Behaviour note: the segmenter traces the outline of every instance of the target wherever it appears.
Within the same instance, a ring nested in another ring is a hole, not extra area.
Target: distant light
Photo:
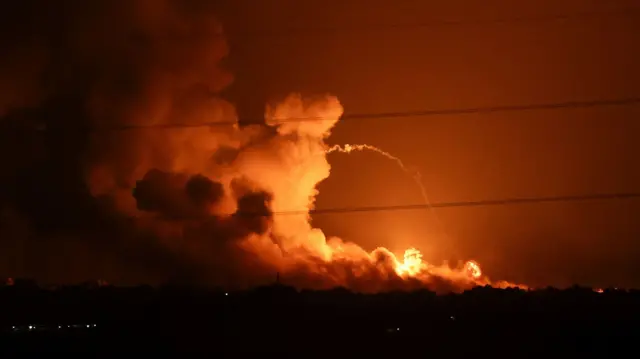
[[[94,324],[93,323],[93,327],[96,327],[98,325]]]
[[[28,326],[29,330],[33,329],[33,326],[30,325]]]
[[[455,317],[453,316],[450,317],[451,320],[455,320]]]
[[[63,328],[61,327],[63,326],[58,326],[59,329]]]
[[[16,327],[14,326],[12,326],[12,329],[16,329]]]
[[[400,328],[396,328],[397,331],[400,331]]]
[[[90,328],[90,325],[86,325],[87,328]]]
[[[228,294],[229,293],[225,292],[225,296],[228,296]]]

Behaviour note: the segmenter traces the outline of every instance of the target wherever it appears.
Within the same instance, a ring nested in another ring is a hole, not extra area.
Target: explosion
[[[216,227],[227,227],[226,236],[232,228],[233,245],[227,251],[244,251],[293,284],[301,287],[324,288],[342,286],[361,291],[377,291],[396,288],[410,288],[425,287],[441,291],[461,290],[478,285],[490,284],[477,263],[470,260],[460,268],[452,269],[445,265],[435,266],[423,261],[421,253],[415,248],[406,249],[402,260],[383,247],[369,253],[355,244],[338,238],[327,238],[321,230],[312,226],[310,215],[318,192],[315,187],[330,175],[330,168],[326,155],[339,148],[349,153],[353,148],[374,150],[396,160],[404,167],[401,161],[383,151],[368,145],[337,147],[328,147],[324,142],[344,111],[337,98],[330,96],[320,100],[308,101],[297,95],[292,95],[276,107],[268,107],[265,118],[267,127],[235,127],[218,132],[211,129],[190,129],[191,140],[210,138],[201,143],[201,149],[208,152],[190,158],[217,158],[221,149],[229,152],[233,142],[220,141],[229,137],[244,139],[235,143],[234,153],[227,162],[217,165],[196,162],[176,161],[171,171],[180,171],[176,174],[151,168],[138,183],[134,192],[138,210],[157,212],[164,217],[183,218],[179,225],[182,232],[194,225],[187,221],[195,219],[217,223]],[[175,157],[183,158],[184,149],[176,147]],[[219,232],[212,232],[205,240],[215,240]],[[275,132],[268,132],[268,127],[275,128]],[[300,118],[308,118],[312,120],[295,121]]]
[[[228,85],[230,77],[218,69],[218,62],[226,56],[227,47],[216,23],[204,22],[192,30],[201,32],[197,39],[205,39],[202,32],[209,32],[214,43],[202,47],[205,57],[198,61],[197,46],[183,55],[173,55],[173,61],[165,70],[161,59],[150,75],[141,78],[144,90],[134,108],[115,113],[119,118],[139,123],[143,117],[154,126],[175,123],[194,125],[204,122],[218,122],[222,124],[209,127],[185,127],[124,133],[107,140],[105,134],[97,134],[94,142],[103,158],[90,164],[87,176],[93,195],[112,197],[120,211],[134,217],[137,228],[155,236],[160,244],[188,261],[199,264],[202,280],[222,283],[228,286],[247,286],[271,281],[277,271],[286,283],[300,287],[325,288],[341,286],[360,291],[378,291],[390,289],[426,287],[443,291],[460,290],[488,282],[476,264],[467,264],[454,269],[425,263],[418,249],[408,249],[402,260],[383,247],[369,253],[354,243],[337,238],[327,238],[321,229],[312,227],[310,213],[314,208],[318,184],[329,177],[331,167],[326,156],[333,151],[372,150],[396,161],[404,171],[409,172],[398,158],[369,145],[328,146],[325,142],[343,114],[343,107],[336,97],[326,96],[308,100],[295,93],[275,106],[267,106],[264,125],[239,126],[233,106],[213,94]],[[113,97],[107,86],[97,88],[92,97],[94,116],[102,120]],[[122,150],[122,142],[128,146],[127,160],[109,155],[104,146]],[[185,29],[184,37],[190,35],[189,24]],[[177,50],[185,44],[175,43]]]
[[[396,271],[400,276],[405,275],[414,276],[423,270],[422,253],[421,255],[420,251],[414,248],[410,248],[405,251],[404,256],[404,261],[396,266]]]
[[[118,284],[118,278],[138,276],[130,281],[158,282],[168,279],[190,280],[235,288],[272,282],[278,272],[285,283],[306,288],[346,287],[356,291],[371,292],[394,289],[428,288],[442,292],[463,290],[478,285],[506,286],[511,284],[489,282],[476,263],[471,261],[453,268],[426,263],[417,249],[409,248],[401,259],[383,247],[368,252],[353,242],[327,236],[310,222],[320,183],[329,177],[331,168],[327,158],[329,153],[371,150],[393,160],[416,179],[428,207],[428,201],[418,173],[410,172],[398,158],[369,145],[328,146],[325,142],[344,112],[337,97],[327,96],[311,100],[293,94],[279,104],[267,107],[264,124],[240,125],[234,106],[219,95],[234,79],[221,65],[229,50],[214,8],[200,1],[138,0],[123,2],[97,0],[87,4],[65,3],[34,15],[25,5],[24,12],[34,19],[10,22],[16,32],[37,32],[43,36],[29,36],[28,46],[17,40],[7,52],[12,64],[26,64],[20,76],[8,77],[1,88],[12,89],[12,96],[0,104],[0,115],[17,113],[11,120],[37,129],[58,151],[32,160],[28,165],[42,170],[29,175],[34,190],[23,191],[24,200],[16,196],[15,202],[37,222],[52,223],[51,217],[57,215],[62,224],[50,235],[47,258],[66,258],[63,264],[50,263],[43,272],[56,274],[67,279],[90,273]],[[36,201],[31,199],[41,186],[44,177],[51,190]],[[42,198],[65,205],[47,210],[38,205]],[[28,164],[14,163],[16,174]],[[42,81],[30,81],[30,77],[42,75]],[[40,61],[27,61],[41,52]],[[48,21],[36,21],[42,13]],[[35,110],[18,112],[26,106]],[[79,127],[96,131],[75,131]]]

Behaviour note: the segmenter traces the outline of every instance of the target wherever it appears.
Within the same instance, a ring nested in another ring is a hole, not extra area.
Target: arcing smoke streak
[[[396,161],[401,168],[406,172],[410,172],[399,158],[392,155],[387,152],[380,149],[374,146],[366,144],[354,144],[356,145],[348,144],[343,145],[335,145],[326,150],[326,153],[329,154],[333,152],[350,153],[356,151],[362,151],[369,150],[380,154],[389,159]]]
[[[450,269],[446,266],[433,266],[423,261],[421,252],[414,248],[409,248],[404,252],[403,261],[395,260],[395,272],[403,278],[416,278],[422,281],[428,282],[430,276],[449,278],[460,278],[460,273],[470,279],[472,284],[481,285],[490,285],[503,288],[508,287],[518,287],[525,290],[526,286],[513,284],[505,281],[494,282],[490,282],[483,274],[479,264],[474,261],[467,261],[460,272]],[[422,182],[421,173],[417,170],[409,170],[401,159],[377,147],[367,144],[346,144],[344,145],[335,145],[328,148],[324,153],[329,154],[334,152],[345,153],[349,154],[355,151],[371,151],[379,154],[397,163],[400,168],[406,173],[410,175],[420,189],[425,205],[432,213],[443,231],[444,235],[448,237],[445,227],[432,206],[425,187]]]
[[[368,150],[379,154],[391,160],[395,161],[404,172],[410,175],[420,190],[426,209],[427,207],[438,223],[445,237],[449,237],[445,227],[432,205],[425,187],[423,183],[421,173],[417,170],[411,170],[405,166],[404,162],[399,158],[387,152],[369,144],[347,144],[343,145],[335,145],[327,149],[326,153],[329,154],[333,152],[346,153],[350,153],[356,151],[364,151]]]

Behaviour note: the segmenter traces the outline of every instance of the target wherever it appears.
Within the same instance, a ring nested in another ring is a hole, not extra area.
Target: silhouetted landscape
[[[489,351],[499,356],[517,348],[529,352],[562,349],[593,351],[620,348],[638,339],[640,291],[606,290],[599,293],[589,288],[549,289],[531,291],[478,287],[460,294],[438,295],[429,291],[394,292],[371,295],[357,294],[341,288],[328,291],[303,291],[277,284],[245,291],[232,292],[210,289],[169,286],[157,288],[147,287],[76,286],[48,290],[26,285],[5,286],[0,292],[0,304],[4,310],[1,321],[3,341],[1,349],[5,353],[15,351],[64,351],[119,352],[132,351],[172,353],[199,352],[234,354],[252,352],[305,353],[304,357],[316,355],[339,357],[348,353],[396,353],[464,355]]]

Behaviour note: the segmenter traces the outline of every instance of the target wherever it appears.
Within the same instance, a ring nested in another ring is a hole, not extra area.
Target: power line
[[[574,101],[520,105],[493,106],[491,107],[478,107],[451,109],[393,112],[365,113],[360,113],[346,114],[341,117],[341,121],[348,120],[360,120],[383,119],[456,115],[489,114],[496,113],[519,112],[541,110],[576,109],[615,106],[624,106],[640,104],[640,97],[630,97],[617,99],[582,101]],[[122,125],[116,126],[87,128],[86,130],[93,132],[110,131],[119,131],[153,129],[167,129],[192,128],[222,126],[231,126],[236,124],[235,122],[225,121],[212,121],[193,124],[176,123],[145,125]],[[277,122],[284,123],[295,122],[328,121],[329,119],[321,117],[296,117],[294,118],[286,118],[276,119]],[[40,129],[45,131],[48,129]]]
[[[317,214],[328,214],[389,211],[412,210],[417,210],[430,208],[482,207],[516,205],[543,203],[577,202],[598,201],[625,200],[640,198],[640,192],[638,193],[617,193],[563,196],[535,197],[527,197],[503,199],[491,200],[469,201],[445,202],[433,203],[429,206],[421,204],[386,206],[350,207],[318,209],[307,211],[302,210],[294,211],[279,211],[271,213],[245,212],[238,213],[242,216],[294,215]]]
[[[501,112],[516,112],[536,110],[550,110],[570,108],[589,108],[594,107],[617,106],[640,104],[640,97],[629,98],[605,100],[579,101],[573,101],[553,103],[548,103],[524,105],[514,105],[487,107],[464,108],[460,109],[430,110],[407,112],[398,112],[363,114],[355,114],[343,116],[343,118],[358,119],[392,118],[409,117],[422,117],[448,115],[487,114]]]
[[[640,8],[634,7],[605,11],[587,11],[557,14],[546,14],[517,16],[506,18],[478,19],[434,20],[410,23],[397,24],[385,23],[362,24],[356,25],[343,25],[339,27],[325,27],[307,28],[297,27],[285,28],[277,30],[271,29],[262,29],[259,31],[229,31],[228,35],[232,37],[235,36],[247,38],[257,38],[296,35],[305,35],[332,34],[350,32],[364,32],[377,31],[391,29],[411,29],[469,25],[484,25],[518,23],[540,23],[560,21],[565,21],[579,18],[637,16],[640,12]]]

